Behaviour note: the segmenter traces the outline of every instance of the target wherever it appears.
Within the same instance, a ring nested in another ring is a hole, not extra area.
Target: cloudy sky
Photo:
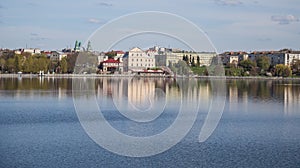
[[[208,36],[219,52],[233,50],[242,50],[246,51],[261,50],[277,50],[283,48],[291,48],[296,50],[300,50],[300,0],[266,0],[262,1],[254,0],[178,0],[167,1],[157,0],[132,0],[128,1],[120,0],[91,0],[85,1],[57,0],[6,0],[0,2],[0,47],[13,49],[17,48],[34,47],[51,50],[56,49],[61,49],[67,47],[73,47],[75,40],[85,42],[90,35],[98,28],[111,20],[121,16],[135,12],[150,11],[156,11],[169,12],[184,17],[199,26]]]

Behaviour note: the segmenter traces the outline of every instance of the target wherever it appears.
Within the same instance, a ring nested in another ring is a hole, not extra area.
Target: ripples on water
[[[149,157],[141,158],[133,158],[116,155],[100,147],[89,138],[81,126],[75,113],[72,96],[72,79],[35,79],[29,79],[1,78],[0,86],[0,167],[298,167],[300,163],[300,91],[299,82],[285,81],[230,80],[226,81],[227,99],[222,118],[217,128],[209,139],[202,143],[198,142],[199,132],[207,113],[208,106],[201,106],[198,117],[192,129],[182,141],[166,152]],[[138,79],[137,83],[148,85],[140,88],[153,92],[153,87],[159,87],[168,94],[166,96],[173,95],[168,99],[171,104],[167,110],[156,121],[140,124],[130,121],[117,112],[111,99],[111,86],[116,82],[107,78],[96,79],[96,87],[95,91],[99,103],[103,109],[103,113],[112,126],[129,135],[138,136],[146,136],[160,132],[172,124],[178,113],[178,104],[172,102],[180,97],[177,93],[178,87],[174,81],[159,79]],[[196,81],[201,89],[207,92],[201,92],[203,104],[210,104],[211,94],[210,81]],[[137,103],[142,101],[143,97],[135,96],[125,93],[132,87],[125,83],[126,88],[121,89],[127,98]],[[106,103],[102,103],[104,98]]]

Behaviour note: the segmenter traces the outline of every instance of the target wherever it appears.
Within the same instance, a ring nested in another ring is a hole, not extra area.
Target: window
[[[138,62],[138,59],[137,60]]]
[[[134,54],[131,55],[134,56]]]
[[[141,60],[142,62],[142,59]]]

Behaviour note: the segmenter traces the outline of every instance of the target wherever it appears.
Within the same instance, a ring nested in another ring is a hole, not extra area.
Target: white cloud
[[[243,3],[239,0],[215,0],[216,3],[220,5],[231,6],[235,6],[240,5]]]
[[[89,24],[90,23],[93,23],[98,24],[102,22],[98,19],[92,18],[88,19]]]
[[[291,15],[275,15],[271,16],[271,20],[275,22],[277,22],[282,25],[286,24],[290,24],[292,22],[299,22],[299,18],[295,16],[290,14]]]

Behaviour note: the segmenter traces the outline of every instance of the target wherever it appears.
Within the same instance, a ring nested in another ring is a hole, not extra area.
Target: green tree
[[[4,58],[0,58],[0,64],[1,72],[4,72],[6,63],[6,60]]]
[[[30,56],[26,58],[23,66],[23,70],[25,73],[29,73],[33,72],[33,58],[32,57],[34,56]]]
[[[300,74],[300,60],[293,60],[292,65],[291,65],[293,73],[298,74]]]
[[[270,68],[271,62],[269,57],[265,56],[262,56],[258,57],[256,61],[257,65],[261,70],[266,71]]]
[[[244,69],[239,67],[235,67],[233,64],[232,66],[229,67],[231,68],[227,68],[225,72],[226,76],[243,76],[244,74]]]
[[[73,73],[75,65],[78,55],[78,53],[74,54],[72,54],[67,56],[67,63],[68,71],[67,69],[68,73]]]
[[[191,66],[194,67],[195,66],[195,62],[194,57],[192,57]]]
[[[106,54],[108,57],[109,58],[114,58],[117,54],[117,52],[112,50],[112,51],[106,53]]]
[[[37,64],[36,68],[37,72],[40,71],[44,71],[46,73],[48,71],[49,59],[45,58],[47,57],[42,56],[36,59]]]
[[[62,60],[60,62],[61,73],[66,73],[68,69],[67,65],[67,61],[66,58],[62,58]]]
[[[188,55],[185,56],[185,61],[187,65],[189,65],[189,61],[190,63]]]
[[[24,58],[20,55],[16,55],[14,56],[15,70],[17,72],[22,71],[23,63],[23,59],[21,58]]]
[[[283,77],[287,77],[291,76],[292,72],[289,66],[283,65],[284,64],[279,64],[275,66],[275,75],[278,76]]]
[[[6,62],[6,66],[9,73],[13,73],[16,72],[15,63],[15,59],[13,58],[8,58]]]
[[[240,62],[240,66],[244,68],[245,71],[249,71],[254,70],[252,69],[256,67],[256,66],[255,62],[254,62],[249,59],[245,60],[244,60]]]

